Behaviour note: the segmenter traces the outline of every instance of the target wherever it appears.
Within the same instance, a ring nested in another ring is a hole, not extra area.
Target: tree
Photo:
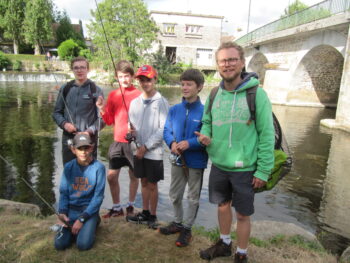
[[[74,40],[70,39],[67,40],[63,42],[62,42],[58,48],[58,53],[59,57],[63,60],[69,60],[79,55],[80,50],[82,49]]]
[[[13,41],[13,46],[14,54],[19,54],[19,44],[22,39],[23,25],[23,21],[25,16],[26,0],[0,0],[0,9],[2,10],[0,13],[0,24],[3,29],[4,37]]]
[[[116,60],[122,59],[127,59],[134,63],[140,61],[142,56],[151,46],[152,42],[156,40],[158,29],[154,21],[151,19],[144,2],[141,0],[105,0],[98,5],[101,14],[101,21],[98,11],[90,11],[95,20],[91,22],[89,28],[93,42],[97,48],[97,55],[101,60],[108,61],[110,60],[105,38],[101,24],[102,20],[111,49],[113,55]]]
[[[300,1],[299,0],[295,0],[295,2],[294,2],[287,7],[284,11],[284,13],[286,14],[282,15],[282,17],[291,15],[303,10],[307,8],[308,8],[308,6]]]
[[[71,20],[65,10],[61,15],[56,18],[59,25],[56,31],[56,43],[58,47],[63,41],[70,39],[72,39],[76,41],[78,40],[82,42],[84,42],[84,37],[83,39],[82,31],[78,33],[74,29],[71,23]],[[85,45],[85,44],[86,43],[82,44]]]
[[[24,31],[25,41],[30,44],[32,44],[35,49],[35,55],[40,55],[40,47],[41,43],[51,40],[53,36],[52,30],[53,14],[53,5],[51,0],[32,0],[27,3],[25,14],[24,27]]]

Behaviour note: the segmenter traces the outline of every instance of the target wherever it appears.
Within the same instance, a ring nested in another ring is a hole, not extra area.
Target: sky
[[[249,6],[250,1],[250,8],[249,31],[253,30],[278,19],[284,13],[284,9],[290,4],[294,2],[294,0],[235,0],[143,0],[146,4],[149,11],[154,10],[159,11],[186,12],[190,11],[193,14],[213,15],[224,16],[223,23],[223,31],[238,37],[247,33]],[[73,23],[78,23],[79,19],[83,21],[85,37],[89,35],[86,26],[91,18],[90,9],[96,9],[95,0],[52,0],[59,10],[66,10]],[[300,0],[306,5],[311,6],[320,2],[320,0]],[[98,3],[103,0],[97,0]]]

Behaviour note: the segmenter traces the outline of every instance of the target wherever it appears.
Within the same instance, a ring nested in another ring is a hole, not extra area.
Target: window
[[[186,34],[199,35],[201,35],[201,27],[203,26],[197,25],[186,25]]]
[[[163,35],[175,35],[175,25],[177,24],[169,23],[164,23],[163,26]]]

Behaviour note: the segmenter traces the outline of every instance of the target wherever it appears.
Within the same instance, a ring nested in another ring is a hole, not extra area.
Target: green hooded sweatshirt
[[[274,165],[274,131],[271,104],[265,92],[262,88],[257,88],[256,99],[256,121],[248,125],[247,123],[250,117],[250,113],[246,97],[246,90],[259,84],[258,80],[250,74],[247,74],[240,85],[234,91],[228,91],[223,88],[223,82],[222,82],[213,102],[211,111],[207,113],[209,98],[207,100],[205,106],[201,133],[211,138],[211,143],[206,148],[210,159],[215,166],[222,170],[234,172],[243,171],[255,171],[254,176],[266,182]]]

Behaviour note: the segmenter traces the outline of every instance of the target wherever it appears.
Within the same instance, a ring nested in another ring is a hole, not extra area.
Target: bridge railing
[[[304,24],[324,18],[343,12],[350,9],[350,0],[326,0],[289,16],[282,17],[282,18],[258,28],[236,40],[236,43],[243,45],[247,42],[266,35],[272,33]]]

